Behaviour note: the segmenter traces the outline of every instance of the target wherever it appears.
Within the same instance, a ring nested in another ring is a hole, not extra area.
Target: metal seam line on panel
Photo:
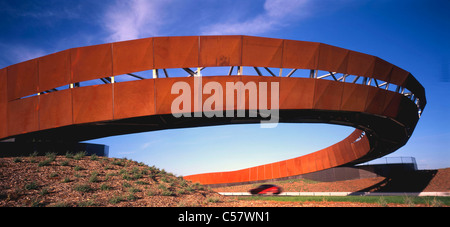
[[[268,180],[274,178],[284,178],[343,165],[355,164],[374,159],[393,152],[404,145],[409,139],[426,105],[425,90],[412,74],[377,57],[320,43],[237,35],[233,36],[156,37],[70,49],[13,65],[0,69],[0,140],[14,138],[18,141],[46,141],[75,142],[110,136],[166,129],[242,123],[256,123],[262,120],[249,117],[214,117],[178,118],[173,116],[171,104],[177,96],[171,93],[171,88],[176,82],[183,82],[191,85],[200,78],[203,84],[213,82],[223,85],[229,82],[255,82],[258,89],[261,84],[275,82],[279,84],[279,122],[293,123],[314,122],[337,124],[355,127],[355,131],[341,142],[313,153],[293,159],[235,171],[198,174],[184,177],[187,179],[205,184],[225,184]],[[228,107],[224,102],[216,111],[238,110],[253,111],[249,105]],[[244,105],[250,97],[245,96]],[[159,75],[161,68],[165,76]],[[283,68],[288,74],[283,76]]]

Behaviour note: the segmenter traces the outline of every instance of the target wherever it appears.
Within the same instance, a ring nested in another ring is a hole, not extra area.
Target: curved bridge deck
[[[174,117],[172,104],[180,95],[172,92],[174,84],[181,81],[192,88],[213,82],[225,88],[227,83],[254,83],[259,90],[275,83],[279,89],[278,100],[279,122],[299,123],[318,122],[351,126],[357,129],[343,141],[322,150],[297,158],[231,172],[209,173],[188,176],[184,178],[206,184],[254,181],[292,176],[343,165],[361,163],[393,152],[406,143],[411,135],[426,104],[424,88],[410,73],[377,57],[320,43],[246,36],[191,36],[187,37],[158,37],[70,49],[6,67],[0,70],[0,139],[14,138],[18,141],[81,141],[115,135],[156,130],[226,124],[257,123],[265,119],[260,116],[250,117],[248,113],[259,110],[249,105],[249,95],[243,95],[243,105],[236,99],[232,106],[225,102],[215,104],[215,112],[247,110],[245,117],[207,117],[204,113],[197,117]],[[191,96],[190,114],[195,115],[195,102],[203,103],[212,95],[203,93],[200,98]],[[215,67],[228,70],[215,76],[203,76],[202,70]],[[244,74],[244,66],[255,71],[253,76]],[[237,87],[234,92],[246,92],[246,87]],[[173,74],[173,69],[179,69],[182,73]],[[267,105],[270,109],[273,101],[269,99]],[[300,71],[307,73],[298,76]]]

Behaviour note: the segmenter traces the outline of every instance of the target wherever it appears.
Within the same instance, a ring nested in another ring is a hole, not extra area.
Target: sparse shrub
[[[40,199],[36,198],[38,197],[33,197],[32,199],[31,197],[30,203],[30,207],[42,207],[43,205],[44,204],[40,203]]]
[[[113,197],[109,199],[109,203],[114,204],[120,203],[120,202],[124,201],[124,198],[123,197],[119,195],[117,195],[113,196]]]
[[[158,194],[158,192],[155,188],[151,188],[147,193],[148,196],[154,196]]]
[[[39,152],[35,151],[28,156],[30,157],[37,157],[38,155],[38,153]]]
[[[192,186],[188,186],[187,188],[186,186],[186,191],[190,192],[194,192],[195,190]]]
[[[113,188],[105,183],[100,186],[100,190],[104,191],[109,190],[110,190],[112,189]]]
[[[49,194],[48,188],[44,188],[38,193],[42,196]]]
[[[143,177],[141,173],[134,173],[131,177],[132,181],[133,180],[141,179]]]
[[[384,197],[382,195],[379,199],[378,204],[383,207],[387,207],[388,205]]]
[[[217,203],[221,201],[221,199],[219,197],[215,196],[210,196],[212,197],[208,197],[207,201],[210,203]]]
[[[137,198],[134,193],[129,193],[127,196],[127,200],[129,201],[133,201],[137,200]]]
[[[71,182],[70,178],[69,177],[65,177],[62,182],[63,183],[67,183]]]
[[[141,192],[141,190],[136,188],[130,188],[128,191],[131,193]]]
[[[19,157],[15,157],[12,161],[14,162],[12,163],[17,163],[22,162],[22,159]]]
[[[196,183],[193,185],[194,189],[201,190],[205,190],[204,187],[204,186],[197,182],[198,183]]]
[[[188,192],[184,189],[178,189],[177,192],[178,195],[182,195],[187,193]]]
[[[66,158],[72,159],[74,157],[73,153],[69,152],[68,150],[65,155]]]
[[[90,156],[90,160],[94,161],[98,160],[98,156],[96,154],[93,154]]]
[[[96,183],[94,182],[99,182],[98,176],[98,172],[94,171],[93,173],[92,171],[90,178],[89,177],[89,182]]]
[[[54,161],[56,158],[56,153],[51,152],[47,152],[45,156],[46,156],[49,161],[50,159],[50,162]]]
[[[113,165],[124,166],[124,161],[119,159],[114,159],[112,163]]]
[[[136,181],[135,183],[139,185],[149,185],[149,183],[148,182],[140,181]]]
[[[74,171],[79,171],[83,169],[83,168],[79,166],[75,166],[74,169]]]
[[[163,190],[161,194],[163,196],[175,196],[175,193],[173,192],[168,189],[164,190]]]
[[[37,185],[36,181],[32,181],[31,183],[26,184],[24,188],[27,190],[33,190],[38,189],[39,186]]]
[[[54,204],[50,207],[70,207],[70,204],[66,202],[58,202]]]
[[[413,207],[414,205],[413,198],[408,196],[405,196],[404,199],[404,203],[408,205],[409,207]]]
[[[79,160],[86,156],[86,152],[85,151],[81,151],[81,152],[76,153],[73,158],[76,160]]]
[[[73,189],[76,191],[83,192],[83,193],[88,192],[94,191],[95,190],[88,185],[86,184],[82,184],[80,185],[75,185]]]
[[[164,185],[160,184],[159,186],[158,184],[158,189],[163,190],[167,190],[167,187]]]
[[[69,165],[69,161],[67,160],[63,161],[62,161],[60,165],[63,166],[68,166]]]
[[[91,207],[96,206],[95,202],[91,200],[86,200],[88,201],[82,201],[77,204],[79,207]]]
[[[47,159],[38,163],[38,167],[41,167],[51,165],[49,164],[53,161],[51,159]]]
[[[164,177],[161,178],[161,181],[166,183],[170,183],[169,182],[168,178],[164,176]]]
[[[428,206],[433,207],[442,207],[443,205],[442,201],[438,200],[435,196],[433,199],[434,200],[428,201],[427,202]]]

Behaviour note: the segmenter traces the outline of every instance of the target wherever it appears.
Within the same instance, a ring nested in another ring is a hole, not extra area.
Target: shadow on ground
[[[431,180],[436,176],[437,170],[421,170],[417,171],[397,173],[385,178],[384,180],[376,184],[358,191],[359,192],[422,192],[429,184]]]

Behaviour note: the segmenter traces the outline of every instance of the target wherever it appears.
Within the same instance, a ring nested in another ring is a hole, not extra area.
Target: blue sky
[[[229,35],[236,34],[321,42],[377,56],[411,72],[425,87],[428,101],[428,105],[409,143],[389,156],[415,156],[421,169],[450,167],[450,122],[449,118],[450,104],[447,97],[450,81],[450,2],[445,0],[395,0],[222,0],[218,1],[206,0],[86,0],[82,1],[70,0],[1,0],[0,5],[0,68],[23,61],[73,47],[155,36],[211,35],[218,34]],[[341,126],[317,124],[281,124],[275,129],[262,129],[257,125],[239,125],[169,130],[120,136],[90,141],[110,145],[110,157],[125,157],[159,167],[179,175],[186,175],[205,172],[234,170],[282,160],[303,155],[328,146],[345,138],[354,129]]]

